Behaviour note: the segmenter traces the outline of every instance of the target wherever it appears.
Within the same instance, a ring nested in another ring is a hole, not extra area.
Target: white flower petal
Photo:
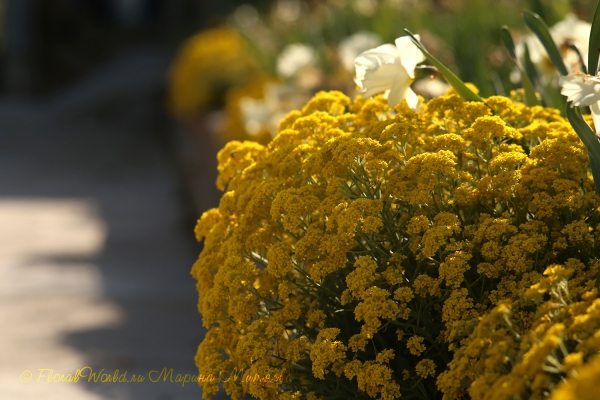
[[[355,66],[356,74],[355,81],[359,87],[363,87],[360,81],[364,80],[367,71],[376,71],[383,65],[394,64],[398,57],[396,48],[393,45],[387,44],[361,53],[355,60]]]
[[[363,52],[356,58],[355,64],[357,63],[371,66],[376,65],[380,65],[384,64],[393,63],[398,59],[398,52],[397,48],[393,45],[389,44],[385,44]]]
[[[388,104],[390,108],[391,108],[400,103],[405,96],[407,90],[410,90],[410,85],[412,82],[407,73],[402,67],[401,70],[398,74],[394,80],[390,90],[390,93],[388,97]]]
[[[414,78],[414,70],[417,64],[421,62],[425,61],[425,57],[421,51],[414,45],[408,36],[399,37],[395,42],[398,52],[400,56],[400,61],[403,66],[408,74],[410,78]],[[420,37],[418,34],[414,36],[420,41]]]
[[[362,91],[364,97],[368,97],[385,90],[389,89],[392,85],[396,76],[401,73],[402,67],[400,64],[386,64],[372,69],[367,69],[361,74],[359,74],[357,66],[357,76],[355,81]],[[360,75],[363,76],[359,79]]]
[[[567,97],[567,100],[571,102],[573,106],[589,106],[599,101],[600,101],[600,78],[582,74],[570,74],[560,78],[559,82],[562,87],[561,94]]]
[[[409,107],[414,110],[416,110],[418,105],[418,97],[414,91],[409,87],[406,91],[405,94],[405,98]]]

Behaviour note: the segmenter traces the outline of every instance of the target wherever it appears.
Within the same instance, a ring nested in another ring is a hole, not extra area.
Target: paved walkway
[[[164,121],[159,117],[161,104],[160,88],[169,57],[159,51],[149,49],[109,66],[82,84],[51,99],[39,102],[9,98],[0,99],[0,322],[0,400],[77,400],[100,399],[181,400],[202,398],[197,385],[166,382],[153,383],[164,367],[176,379],[178,374],[195,374],[194,355],[204,332],[196,306],[195,282],[188,273],[200,249],[185,221],[175,172],[165,150]],[[77,383],[52,382],[87,366],[85,372],[145,377],[142,383],[87,383],[84,377]]]

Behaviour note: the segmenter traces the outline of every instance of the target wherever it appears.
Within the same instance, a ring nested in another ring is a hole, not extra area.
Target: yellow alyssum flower
[[[405,396],[454,399],[469,394],[474,398],[518,396],[525,387],[538,394],[554,391],[558,377],[585,367],[595,351],[600,351],[600,309],[595,282],[599,269],[600,203],[588,168],[586,149],[570,126],[555,110],[529,106],[498,95],[485,99],[487,105],[462,101],[454,92],[430,101],[417,113],[404,102],[390,109],[383,96],[352,101],[339,92],[322,92],[281,121],[279,132],[268,145],[230,141],[219,154],[219,186],[224,192],[219,207],[202,215],[194,232],[205,246],[192,272],[198,283],[199,307],[209,334],[200,347],[196,361],[200,371],[216,371],[224,366],[245,370],[257,363],[261,371],[286,367],[291,378],[276,388],[228,383],[228,390],[265,399],[285,395],[391,398]],[[206,394],[219,388],[205,383]]]
[[[436,366],[432,359],[424,359],[422,360],[415,366],[416,374],[422,378],[426,378],[429,376],[435,376],[435,372]]]
[[[597,397],[598,382],[600,379],[600,357],[596,356],[593,360],[588,363],[583,367],[577,369],[577,374],[560,383],[550,397],[550,400],[591,400]]]

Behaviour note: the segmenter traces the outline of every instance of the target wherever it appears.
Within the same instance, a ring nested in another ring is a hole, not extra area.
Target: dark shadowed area
[[[176,382],[198,372],[193,358],[204,333],[197,307],[195,283],[189,271],[201,248],[194,238],[192,228],[198,211],[184,200],[175,146],[181,146],[177,133],[181,128],[164,113],[165,80],[170,62],[181,40],[201,27],[213,24],[234,7],[233,1],[175,0],[3,0],[1,17],[0,110],[0,321],[0,398],[17,400],[40,399],[157,399],[201,399],[201,389],[194,383]],[[84,368],[78,382],[58,382]],[[118,380],[143,377],[143,382],[101,382],[109,377]],[[205,205],[214,205],[214,193],[208,196]],[[207,171],[207,176],[214,180],[214,171]]]

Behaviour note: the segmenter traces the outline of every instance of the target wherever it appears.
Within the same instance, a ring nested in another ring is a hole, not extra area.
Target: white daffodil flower
[[[416,65],[425,60],[424,55],[412,42],[408,36],[397,38],[394,45],[388,43],[366,51],[358,56],[355,61],[356,76],[355,81],[358,86],[363,97],[369,97],[381,92],[386,92],[389,106],[393,107],[401,102],[405,98],[410,108],[417,109],[418,97],[410,87],[415,77],[414,72]],[[419,35],[414,35],[419,39]]]
[[[567,97],[567,101],[572,102],[572,106],[589,106],[591,111],[592,116],[594,123],[596,134],[600,134],[600,74],[596,76],[592,76],[578,72],[579,73],[571,73],[566,76],[560,78],[561,94]]]

